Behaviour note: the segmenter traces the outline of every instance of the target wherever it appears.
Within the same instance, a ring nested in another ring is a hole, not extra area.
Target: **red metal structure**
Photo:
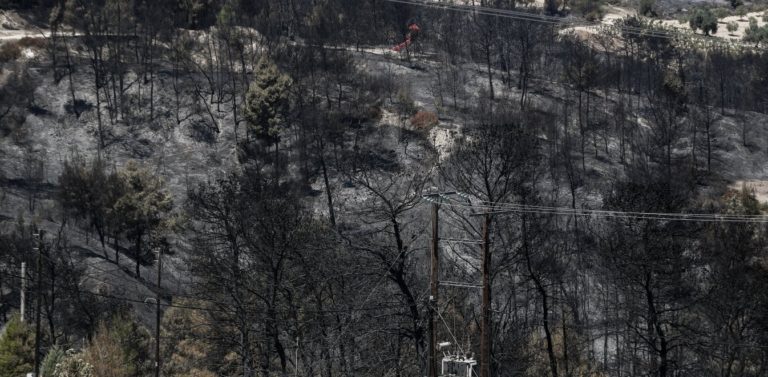
[[[411,21],[408,25],[408,31],[406,34],[405,41],[401,43],[394,47],[393,46],[393,51],[400,52],[410,46],[414,41],[421,29],[415,21]]]

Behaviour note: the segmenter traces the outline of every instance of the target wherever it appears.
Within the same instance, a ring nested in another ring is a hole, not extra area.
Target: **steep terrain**
[[[19,216],[29,219],[39,217],[43,228],[54,235],[61,225],[52,219],[58,210],[55,197],[57,181],[65,161],[75,158],[93,159],[97,153],[96,120],[92,111],[78,117],[68,110],[70,88],[67,80],[53,81],[45,51],[36,48],[22,59],[37,85],[34,94],[35,112],[25,115],[23,136],[3,138],[0,142],[0,176],[4,177],[2,211],[7,226],[12,226]],[[170,119],[172,97],[171,74],[162,70],[158,73],[157,112],[163,115],[150,124],[117,124],[109,126],[109,139],[103,157],[112,163],[112,168],[119,168],[131,160],[137,160],[163,178],[178,206],[182,206],[186,192],[202,183],[222,177],[237,164],[231,113],[219,112],[215,120],[223,127],[213,142],[196,139],[189,123],[177,125]],[[418,54],[406,60],[383,45],[358,51],[348,46],[359,70],[387,75],[402,83],[416,106],[431,111],[442,111],[439,124],[424,135],[414,132],[408,119],[386,110],[377,122],[365,126],[371,129],[364,142],[394,153],[390,158],[407,169],[409,165],[417,166],[428,159],[429,150],[436,150],[441,160],[445,160],[468,119],[467,114],[446,108],[438,109],[439,99],[430,91],[441,63]],[[726,182],[736,188],[743,182],[754,184],[761,199],[768,176],[768,151],[762,144],[768,137],[768,130],[759,126],[768,121],[765,115],[728,109],[715,125],[719,134],[717,142],[721,149],[716,160]],[[139,304],[151,296],[156,273],[153,266],[141,266],[141,280],[132,275],[130,256],[122,256],[123,269],[104,259],[114,260],[115,250],[108,245],[103,249],[94,235],[82,232],[69,234],[70,243],[79,250],[95,286],[105,281],[104,289],[111,294],[136,300],[135,306],[149,322],[152,306]],[[623,170],[618,162],[618,141],[612,138],[607,145],[608,155],[598,152],[587,157],[591,173],[583,195],[605,186]],[[564,84],[536,77],[537,88],[530,100],[540,108],[552,107],[567,88]],[[73,77],[78,99],[94,105],[92,78],[86,68],[86,57],[82,56],[75,65],[81,67]],[[350,211],[368,195],[354,186],[345,186],[343,176],[331,180],[342,210],[349,205]],[[465,90],[470,96],[463,101],[472,102],[487,83],[483,66],[467,63],[462,68],[467,75]],[[180,255],[169,260],[164,285],[173,291],[185,292],[183,250]],[[43,176],[31,188],[26,176],[32,160],[43,163]],[[499,97],[508,97],[513,100],[519,95],[514,88],[496,80]],[[328,213],[321,195],[316,199],[319,213]],[[589,206],[600,206],[599,198],[584,197]],[[311,185],[318,194],[323,190],[322,180],[317,180]],[[606,102],[604,108],[610,108],[610,93],[598,93]],[[16,35],[29,35],[29,29],[15,31]],[[648,122],[639,116],[635,121],[641,125]],[[34,208],[30,207],[30,196],[34,196]],[[407,143],[408,138],[415,138],[415,142]],[[67,233],[76,229],[68,227]]]
[[[377,363],[409,376],[408,369],[424,368],[426,318],[431,306],[427,281],[430,203],[422,195],[458,191],[441,197],[441,272],[475,290],[483,276],[492,275],[495,354],[502,366],[523,365],[527,376],[555,374],[558,366],[609,370],[608,364],[631,365],[620,354],[652,369],[669,355],[655,348],[667,329],[675,346],[704,343],[699,337],[713,330],[703,327],[693,335],[680,330],[711,313],[710,307],[678,317],[676,313],[712,299],[708,282],[690,284],[701,296],[683,294],[676,288],[720,262],[695,255],[700,249],[731,250],[715,242],[740,232],[704,233],[705,226],[604,221],[598,216],[541,216],[590,209],[646,212],[723,210],[741,187],[753,188],[759,214],[768,202],[768,119],[760,93],[759,53],[735,49],[719,62],[713,52],[678,46],[662,35],[604,35],[601,26],[568,26],[446,12],[420,13],[423,29],[413,46],[398,54],[391,48],[402,39],[394,32],[362,36],[377,26],[355,25],[330,38],[329,24],[346,18],[316,9],[302,20],[311,32],[293,34],[290,26],[263,23],[255,27],[237,25],[224,9],[214,17],[219,26],[173,25],[155,36],[151,27],[129,32],[120,19],[95,35],[88,29],[55,34],[12,11],[0,13],[0,51],[19,51],[0,63],[0,88],[6,88],[0,140],[0,230],[6,235],[1,264],[33,259],[33,241],[16,235],[30,233],[23,225],[34,224],[46,231],[51,250],[67,250],[68,266],[83,269],[75,286],[73,303],[82,304],[82,294],[95,297],[92,319],[126,304],[146,327],[154,327],[158,295],[164,312],[174,314],[166,328],[172,353],[203,338],[187,328],[174,309],[188,309],[214,322],[216,346],[199,346],[206,360],[226,360],[214,373],[245,374],[256,363],[266,370],[308,370],[307,375],[334,375],[336,367],[353,375],[384,375]],[[92,217],[67,208],[60,179],[73,165],[103,167],[104,174],[123,174],[137,165],[160,179],[173,205],[158,241],[147,234],[143,257],[124,223],[110,224],[105,236]],[[449,287],[438,309],[446,328],[460,327],[470,349],[479,349],[483,316],[480,292]],[[0,291],[4,315],[16,309],[19,277],[8,271]],[[602,25],[622,22],[636,13],[621,6],[607,6]],[[289,362],[289,346],[301,336],[304,360]],[[503,210],[531,202],[536,209],[506,217]],[[492,240],[494,273],[480,266]],[[708,354],[692,346],[680,358],[703,360]],[[653,344],[627,351],[618,337]],[[660,299],[657,327],[645,317]],[[158,251],[163,249],[162,284],[157,287]],[[502,214],[482,224],[481,212],[496,210]],[[275,113],[267,120],[259,119],[259,106]],[[762,338],[745,336],[737,341],[758,344]],[[396,24],[373,14],[371,23]],[[419,13],[401,6],[403,16]],[[282,112],[280,95],[290,98]],[[383,352],[395,361],[377,360]],[[441,327],[440,337],[455,336]],[[459,22],[468,32],[455,33]],[[273,88],[287,82],[284,93]]]

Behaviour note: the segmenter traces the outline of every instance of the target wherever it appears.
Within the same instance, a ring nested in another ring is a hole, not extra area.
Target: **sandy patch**
[[[613,24],[615,21],[620,20],[629,16],[636,16],[637,14],[636,10],[632,9],[624,8],[611,5],[608,5],[603,7],[605,14],[602,20],[602,24]]]
[[[572,34],[584,40],[588,40],[591,35],[599,34],[601,31],[601,27],[615,25],[616,23],[629,16],[634,16],[638,13],[633,9],[624,8],[611,5],[607,5],[602,8],[605,12],[604,16],[600,22],[590,25],[582,25],[565,28],[558,32],[562,35]],[[595,45],[594,47],[598,48],[602,46]]]
[[[762,203],[768,202],[768,180],[738,180],[727,187],[734,190],[741,190],[745,186],[749,189],[754,190],[755,195],[756,199]]]
[[[17,30],[22,29],[27,27],[27,23],[14,11],[8,10],[4,10],[0,9],[0,31],[11,30]]]
[[[458,131],[455,129],[451,129],[446,127],[442,124],[431,128],[429,134],[429,138],[438,154],[438,160],[443,161],[448,158],[458,136]]]

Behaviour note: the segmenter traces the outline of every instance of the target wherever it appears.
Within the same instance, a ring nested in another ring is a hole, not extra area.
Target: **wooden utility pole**
[[[490,229],[491,215],[485,212],[482,233],[482,286],[481,329],[480,356],[480,377],[490,377],[490,366],[491,362],[490,358],[491,344],[491,323],[490,325],[491,310],[490,306],[491,300],[490,273],[491,258],[490,249]]]
[[[35,312],[35,344],[34,367],[34,376],[39,377],[41,358],[41,323],[42,279],[42,259],[43,239],[44,231],[40,230],[38,234],[37,259],[36,263]]]
[[[430,295],[428,305],[429,318],[428,319],[429,346],[428,367],[428,377],[438,377],[437,367],[436,346],[437,342],[436,337],[436,329],[434,323],[435,312],[438,300],[438,283],[439,261],[438,257],[439,237],[438,216],[439,206],[436,202],[432,204],[432,239],[430,251],[430,264],[431,268],[430,275]]]
[[[20,318],[21,322],[25,322],[26,302],[26,287],[27,283],[26,278],[26,262],[21,262],[21,280],[20,303]]]
[[[155,370],[155,377],[160,377],[161,364],[160,353],[160,337],[161,315],[161,291],[162,261],[162,257],[164,245],[163,245],[158,248],[157,269],[157,281],[156,304],[156,315],[155,338],[156,338],[155,345],[155,359],[156,363]]]

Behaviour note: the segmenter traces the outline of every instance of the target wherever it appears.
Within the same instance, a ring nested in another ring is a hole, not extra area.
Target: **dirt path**
[[[8,42],[9,41],[17,41],[23,38],[46,38],[50,37],[50,31],[41,31],[19,30],[0,30],[0,41]]]
[[[754,190],[755,197],[759,202],[764,203],[768,203],[768,181],[764,180],[751,179],[739,180],[735,181],[727,188],[738,191],[745,187],[750,190]]]
[[[44,39],[51,37],[51,31],[47,28],[36,25],[24,18],[14,11],[0,10],[0,43],[16,41],[26,38]],[[83,36],[84,33],[68,31],[62,34],[64,37],[76,37]]]
[[[24,38],[28,38],[45,39],[50,38],[51,34],[50,30],[41,30],[37,31],[25,30],[18,30],[12,31],[4,30],[0,30],[0,42],[18,41]],[[67,32],[59,35],[61,37],[68,38],[85,36],[85,34],[81,32]],[[125,36],[133,36],[127,34]]]

